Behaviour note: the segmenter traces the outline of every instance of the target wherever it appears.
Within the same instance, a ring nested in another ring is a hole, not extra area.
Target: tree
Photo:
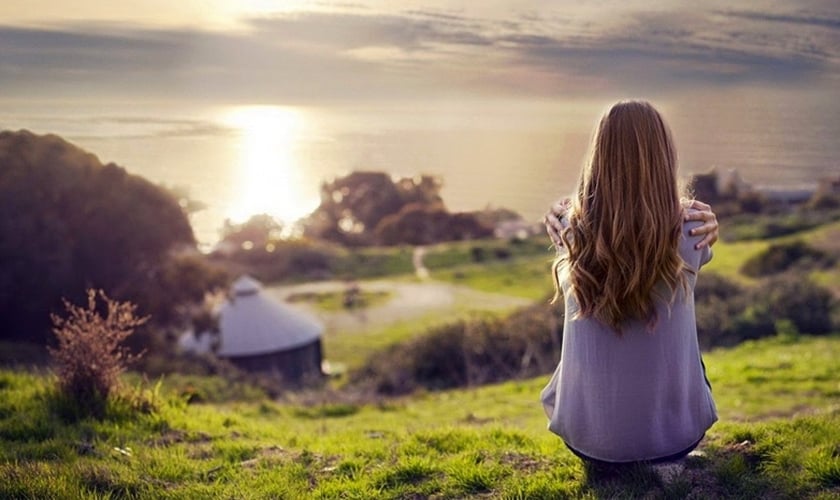
[[[489,237],[493,235],[493,227],[482,224],[474,214],[468,213],[449,213],[440,205],[425,205],[417,203],[407,204],[399,213],[389,215],[383,218],[376,228],[377,242],[386,245],[409,244],[418,245],[446,241],[472,239]]]
[[[273,217],[267,214],[254,215],[244,223],[234,224],[230,220],[226,220],[221,232],[222,241],[231,243],[238,247],[249,244],[251,248],[264,248],[268,243],[280,238],[284,228],[282,224]]]
[[[375,227],[388,215],[397,213],[408,204],[433,205],[442,205],[442,200],[439,194],[442,184],[438,178],[427,176],[394,180],[388,174],[381,172],[366,172],[361,171],[321,184],[321,203],[305,222],[305,235],[332,241],[348,246],[369,245],[375,243]]]
[[[164,189],[113,164],[103,165],[96,157],[54,135],[36,135],[28,131],[10,132],[0,132],[0,214],[0,270],[0,337],[44,342],[49,329],[49,314],[60,309],[62,296],[73,302],[81,302],[87,288],[105,289],[114,299],[135,301],[143,314],[155,315],[179,307],[179,301],[160,297],[164,304],[161,310],[147,310],[148,301],[134,299],[150,295],[149,290],[160,290],[158,279],[177,249],[195,249],[195,239],[186,214],[173,195]]]

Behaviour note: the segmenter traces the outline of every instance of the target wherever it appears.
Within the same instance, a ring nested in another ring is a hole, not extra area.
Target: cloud
[[[720,11],[721,14],[731,17],[757,21],[765,21],[783,23],[797,25],[816,26],[834,29],[840,29],[840,17],[829,17],[803,12],[792,14],[773,14],[764,12],[746,11],[731,10],[729,11]]]
[[[127,25],[67,24],[49,28],[0,27],[0,78],[7,96],[104,94],[108,95],[294,102],[304,100],[408,98],[476,93],[518,97],[653,88],[668,89],[705,85],[727,85],[744,83],[789,84],[836,76],[840,65],[840,17],[830,12],[673,9],[653,11],[635,10],[611,16],[582,15],[578,13],[518,14],[500,18],[488,18],[440,10],[413,10],[385,13],[358,5],[339,11],[314,11],[242,20],[241,30],[159,29]]]

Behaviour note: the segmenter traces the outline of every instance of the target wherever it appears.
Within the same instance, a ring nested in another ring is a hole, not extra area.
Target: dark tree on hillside
[[[160,276],[173,273],[170,255],[173,250],[194,248],[195,240],[187,217],[176,199],[167,191],[113,164],[102,165],[97,158],[54,135],[39,136],[26,131],[0,133],[0,293],[0,338],[43,341],[48,333],[49,313],[60,310],[62,296],[75,303],[82,302],[87,288],[100,288],[116,299],[137,301],[142,314],[163,316],[181,304],[177,300],[167,300]],[[161,309],[154,311],[146,298],[154,295]]]
[[[369,245],[375,243],[375,229],[384,217],[398,212],[407,204],[442,205],[442,200],[439,194],[442,184],[438,178],[427,176],[394,180],[388,173],[359,171],[323,184],[321,188],[321,203],[305,222],[305,235],[332,241],[348,246]]]
[[[267,214],[259,214],[251,217],[246,221],[242,223],[236,224],[226,220],[221,231],[222,241],[233,244],[237,247],[241,247],[243,244],[250,243],[255,248],[265,247],[267,243],[279,239],[283,230],[283,225],[275,218]]]
[[[392,214],[382,219],[376,229],[377,242],[384,245],[410,244],[414,245],[429,244],[437,242],[485,238],[493,235],[493,227],[481,223],[476,215],[469,213],[449,213],[440,205],[425,205],[414,203],[406,206],[396,214]]]

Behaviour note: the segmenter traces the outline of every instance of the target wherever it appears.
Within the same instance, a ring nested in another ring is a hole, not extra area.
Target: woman
[[[566,310],[561,362],[540,396],[552,430],[579,456],[595,463],[657,462],[678,459],[696,447],[708,429],[717,419],[716,410],[705,375],[697,340],[693,295],[698,270],[711,258],[710,246],[717,238],[717,222],[710,210],[698,211],[682,202],[678,183],[676,154],[669,129],[657,111],[647,102],[632,101],[615,104],[601,119],[590,155],[557,234],[560,251],[553,270],[558,299],[563,296]]]

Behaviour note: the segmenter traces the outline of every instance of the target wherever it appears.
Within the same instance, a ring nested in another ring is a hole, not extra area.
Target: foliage
[[[695,307],[699,340],[702,347],[726,346],[747,340],[783,333],[780,329],[790,332],[792,328],[799,332],[814,334],[826,334],[835,327],[831,314],[837,306],[830,291],[808,280],[786,274],[763,282],[753,287],[745,288],[714,273],[700,273],[695,291]]]
[[[270,215],[266,214],[252,215],[247,221],[239,224],[232,223],[230,220],[226,220],[221,231],[221,241],[231,244],[235,247],[239,248],[243,247],[256,248],[265,247],[269,244],[281,238],[284,228],[282,224]]]
[[[722,239],[728,242],[767,239],[800,233],[834,221],[840,220],[840,209],[834,208],[816,209],[808,205],[798,209],[777,214],[740,214],[729,217],[721,226]]]
[[[427,176],[394,180],[385,172],[356,171],[346,176],[321,184],[321,204],[305,221],[305,234],[349,246],[369,245],[374,242],[374,230],[384,217],[398,212],[407,204],[436,205],[443,203],[439,194],[442,184],[439,178]]]
[[[136,316],[136,306],[130,303],[111,300],[101,291],[89,289],[87,293],[87,307],[80,307],[65,301],[66,317],[51,315],[58,346],[49,349],[55,368],[61,393],[80,408],[96,415],[101,414],[105,402],[117,385],[119,375],[126,369],[126,365],[136,360],[138,356],[130,353],[123,343],[137,327],[145,323],[148,318]],[[97,300],[102,300],[103,315],[97,309]]]
[[[228,269],[228,273],[233,275],[250,274],[264,283],[279,282],[290,282],[331,278],[336,261],[343,250],[334,245],[309,239],[295,239],[285,240],[281,239],[272,241],[264,245],[238,249],[229,255],[225,255],[218,253],[211,256],[212,261]]]
[[[416,245],[430,244],[445,241],[487,238],[493,235],[493,227],[485,225],[478,220],[473,214],[461,213],[450,214],[441,204],[429,205],[413,203],[403,207],[399,212],[385,216],[378,224],[375,229],[376,239],[380,244],[387,245],[407,244]]]
[[[801,270],[812,268],[823,268],[832,266],[835,260],[824,252],[807,244],[800,239],[788,242],[773,244],[760,253],[749,258],[742,267],[742,272],[748,276],[758,277],[781,273],[795,266]]]
[[[503,320],[489,317],[458,321],[430,329],[427,333],[403,343],[394,345],[370,357],[365,365],[351,375],[351,383],[371,387],[377,392],[385,394],[404,394],[420,388],[441,389],[486,384],[510,379],[527,377],[550,371],[557,361],[561,342],[562,314],[556,307],[544,303],[521,309]]]
[[[113,164],[102,165],[97,158],[53,135],[39,136],[26,131],[0,133],[0,213],[13,215],[0,218],[0,325],[0,337],[44,343],[48,337],[50,312],[60,309],[62,296],[77,302],[83,299],[81,292],[88,287],[106,289],[113,297],[137,303],[157,320],[171,314],[182,303],[167,294],[175,289],[156,289],[167,298],[160,302],[161,309],[152,309],[140,298],[151,296],[146,291],[155,287],[160,270],[175,248],[194,248],[195,240],[188,219],[175,197],[165,190]]]
[[[379,245],[428,244],[445,241],[489,237],[493,232],[493,221],[510,217],[512,212],[499,209],[489,209],[482,213],[449,213],[440,195],[442,183],[440,178],[425,175],[412,178],[395,179],[385,172],[357,171],[321,185],[321,205],[303,221],[304,236],[330,241],[348,247]]]

